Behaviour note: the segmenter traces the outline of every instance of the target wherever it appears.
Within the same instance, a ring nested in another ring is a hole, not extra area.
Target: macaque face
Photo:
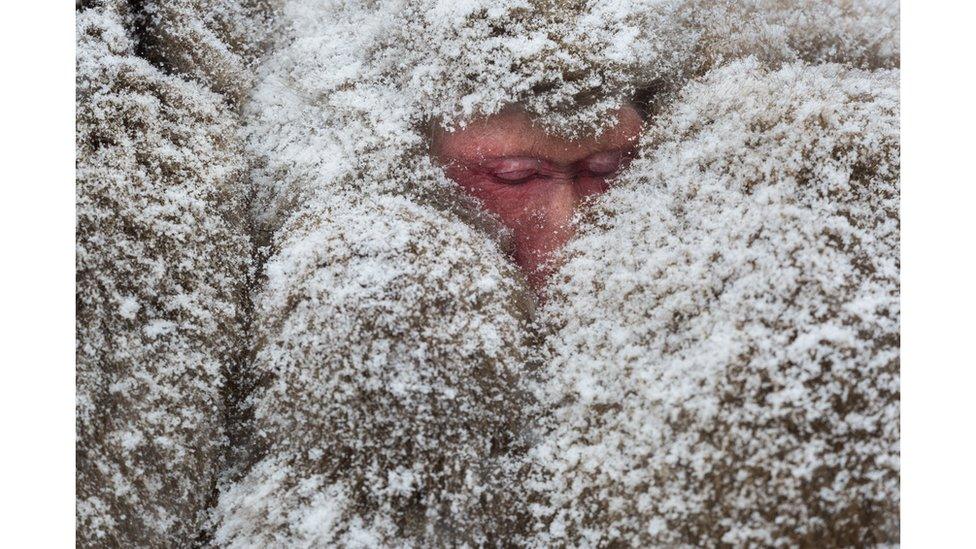
[[[578,207],[587,198],[605,192],[614,177],[633,157],[642,126],[641,117],[633,107],[625,106],[616,112],[617,124],[597,136],[573,141],[549,135],[533,123],[524,111],[513,108],[474,122],[455,132],[435,131],[432,144],[433,155],[444,167],[446,174],[466,192],[479,200],[485,208],[497,215],[514,236],[513,259],[523,270],[534,289],[540,291],[554,268],[552,260],[557,252],[573,235],[572,219]]]

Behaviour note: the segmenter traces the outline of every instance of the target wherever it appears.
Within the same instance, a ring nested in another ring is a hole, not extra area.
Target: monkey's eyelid
[[[591,157],[584,162],[584,167],[589,171],[595,173],[611,173],[617,171],[621,166],[623,162],[623,157],[619,154],[613,155],[601,155],[597,157]]]
[[[541,165],[540,160],[532,158],[520,157],[508,157],[506,158],[499,158],[483,164],[484,168],[496,174],[521,171],[538,170]]]
[[[625,150],[604,151],[593,155],[584,160],[582,164],[584,168],[592,173],[605,174],[610,174],[620,170],[626,162],[633,157],[632,151]]]
[[[506,171],[497,171],[492,174],[499,178],[508,181],[517,181],[526,179],[536,174],[538,170],[534,169],[522,169],[524,170]]]

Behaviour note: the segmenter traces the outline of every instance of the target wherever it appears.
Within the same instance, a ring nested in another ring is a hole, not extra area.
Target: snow
[[[727,65],[686,86],[672,109],[664,111],[645,139],[646,151],[616,188],[602,197],[583,223],[541,316],[552,329],[538,391],[553,411],[533,461],[539,468],[540,526],[558,519],[560,532],[541,533],[541,544],[573,543],[583,533],[596,544],[654,545],[695,544],[704,537],[744,544],[825,543],[826,533],[814,526],[848,524],[844,540],[864,542],[897,536],[898,470],[889,459],[898,453],[898,422],[882,421],[898,414],[898,116],[897,71],[862,72],[835,65],[787,65],[772,72],[751,59]],[[646,528],[663,518],[668,528]]]
[[[474,543],[483,535],[482,502],[470,485],[490,482],[502,466],[484,454],[499,440],[516,437],[526,415],[524,320],[511,267],[488,239],[466,226],[397,196],[368,199],[341,198],[316,205],[302,204],[306,222],[285,225],[276,240],[256,306],[258,348],[254,368],[261,381],[255,393],[254,417],[259,440],[267,449],[262,464],[288,463],[288,474],[268,497],[288,506],[303,478],[314,476],[322,486],[341,486],[349,501],[337,507],[330,527],[344,537],[358,520],[382,525],[381,539],[390,540],[388,528],[414,529],[433,540],[444,534],[416,522],[421,517],[443,529],[464,530]],[[221,528],[230,544],[254,539],[253,528],[286,533],[298,544],[314,544],[321,532],[308,533],[292,522],[272,517],[258,524],[248,520],[246,528]],[[246,524],[236,517],[253,512],[239,500],[224,497],[216,510],[226,524]],[[270,464],[259,469],[247,482],[264,483],[262,475],[277,475],[279,470]],[[313,504],[297,503],[300,515],[317,512]]]
[[[782,0],[494,1],[152,0],[140,3],[94,0],[78,13],[78,545],[190,546],[668,545],[862,545],[898,543],[899,256],[898,4],[887,0],[788,2]],[[548,130],[570,136],[598,132],[613,122],[606,114],[636,96],[649,119],[638,156],[611,190],[586,207],[545,300],[537,302],[506,255],[512,235],[457,189],[426,153],[432,125],[456,126],[519,102]]]
[[[79,545],[180,545],[196,537],[223,462],[223,373],[237,358],[244,332],[239,319],[250,248],[244,222],[246,164],[241,146],[233,138],[237,121],[218,95],[195,83],[167,75],[136,55],[137,44],[125,31],[131,16],[123,4],[107,2],[78,14],[77,87],[78,94],[77,129],[77,508]]]

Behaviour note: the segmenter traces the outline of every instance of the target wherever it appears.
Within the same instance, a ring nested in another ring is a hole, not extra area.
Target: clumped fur
[[[645,137],[644,154],[615,189],[600,198],[582,224],[542,315],[551,332],[546,339],[540,398],[550,411],[541,443],[530,451],[537,476],[528,482],[538,494],[538,543],[660,545],[858,546],[897,542],[899,487],[898,100],[896,71],[867,72],[836,65],[788,65],[769,71],[752,59],[727,65],[684,87],[679,98]]]
[[[784,2],[779,0],[614,2],[529,1],[245,2],[147,0],[133,3],[94,2],[79,14],[79,539],[164,546],[197,543],[218,546],[632,545],[858,545],[898,542],[898,7],[891,1]],[[638,157],[613,190],[591,204],[539,311],[506,256],[508,234],[460,193],[427,154],[431,126],[454,127],[519,103],[547,130],[569,136],[602,131],[621,102],[636,100],[648,120]],[[148,465],[164,457],[169,477]]]
[[[217,95],[196,83],[165,75],[134,54],[135,43],[126,27],[132,16],[124,7],[108,4],[78,14],[77,227],[77,543],[84,547],[185,545],[194,539],[215,490],[225,442],[222,386],[224,373],[238,360],[245,344],[240,319],[249,259],[245,198],[247,165],[234,131],[237,122]]]
[[[397,542],[424,544],[484,543],[497,535],[519,500],[509,498],[515,488],[504,475],[527,418],[529,405],[524,299],[511,267],[489,239],[469,227],[401,197],[381,197],[352,200],[345,197],[304,210],[302,220],[282,227],[264,271],[266,277],[257,296],[257,351],[253,367],[260,379],[254,395],[256,433],[262,447],[260,460],[247,479],[224,494],[216,511],[221,518],[214,541],[231,546],[294,544],[386,545]],[[261,502],[254,502],[254,490],[262,493]],[[336,493],[324,499],[319,492]]]
[[[134,2],[138,8],[135,21],[139,32],[139,53],[163,70],[198,82],[223,96],[227,102],[238,104],[245,100],[253,83],[252,65],[264,50],[274,30],[274,14],[281,0],[139,0]]]

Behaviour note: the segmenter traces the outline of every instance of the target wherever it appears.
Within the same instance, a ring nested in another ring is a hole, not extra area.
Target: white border
[[[0,30],[2,81],[0,94],[2,169],[0,183],[0,333],[2,340],[0,362],[0,492],[2,496],[0,545],[11,547],[71,547],[74,543],[74,45],[74,8],[67,2],[12,2],[5,5]]]
[[[976,265],[973,258],[976,247],[976,172],[976,82],[974,78],[973,37],[976,33],[976,13],[971,2],[928,2],[908,0],[902,3],[902,170],[902,544],[906,547],[941,547],[972,546],[976,535],[973,525],[976,509],[976,410],[976,347]]]

